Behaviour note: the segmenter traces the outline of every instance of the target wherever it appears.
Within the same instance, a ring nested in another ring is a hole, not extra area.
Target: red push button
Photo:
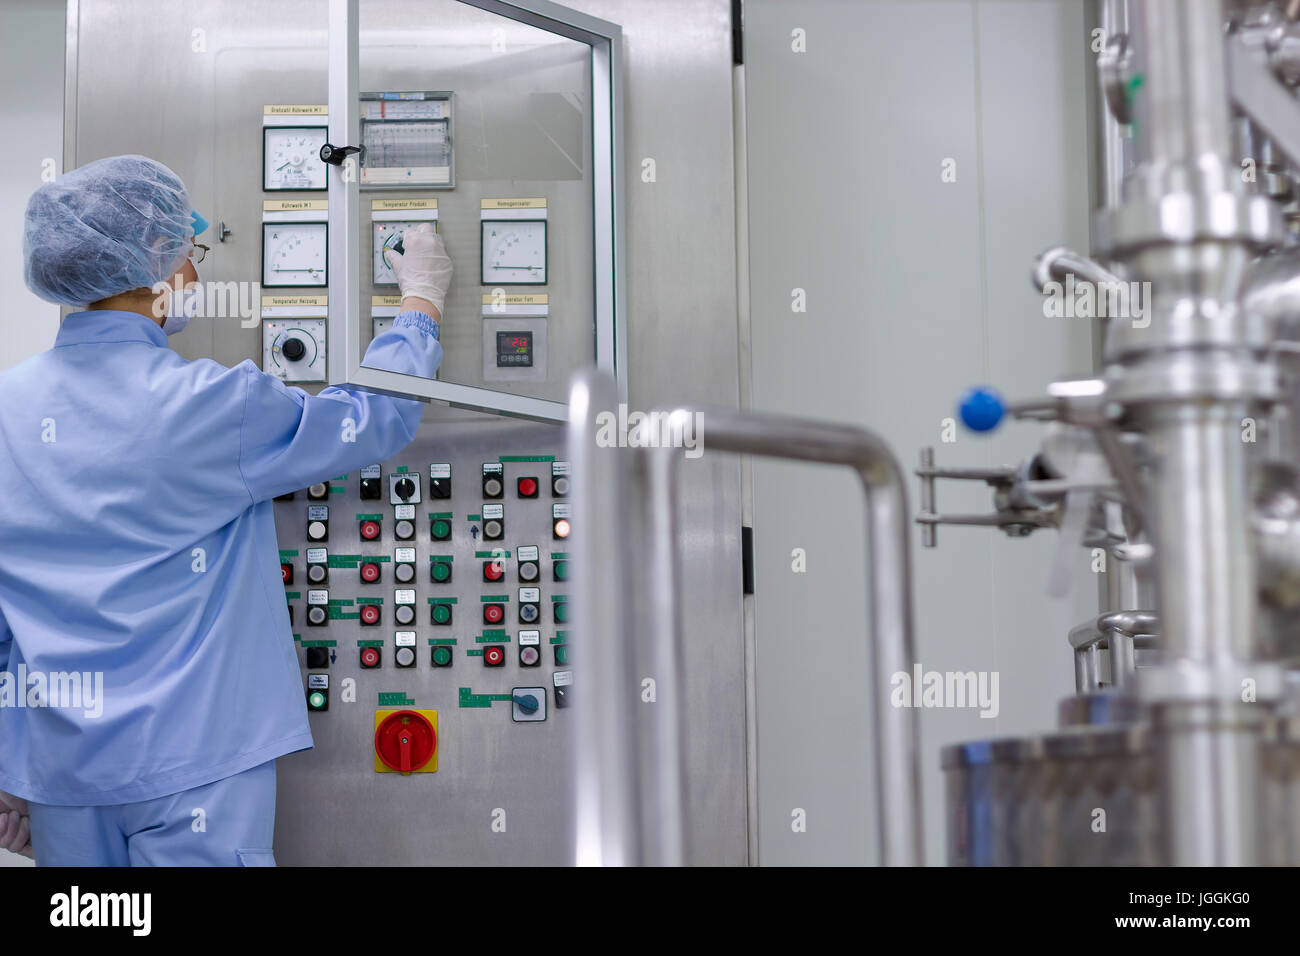
[[[503,562],[496,560],[483,562],[483,577],[485,581],[493,582],[501,580],[504,575],[504,567]]]
[[[362,667],[367,669],[379,667],[381,654],[378,649],[373,647],[363,647],[360,653],[360,662]]]
[[[483,610],[483,617],[485,622],[491,624],[499,623],[503,620],[504,614],[504,609],[502,605],[498,604],[485,604]]]
[[[367,604],[361,606],[360,613],[360,619],[361,623],[368,626],[372,626],[378,624],[380,619],[380,609],[378,605]]]
[[[374,540],[379,538],[381,529],[378,522],[371,520],[366,520],[361,522],[360,527],[360,535],[363,540]]]
[[[383,720],[376,730],[374,742],[376,754],[382,763],[389,769],[403,773],[411,773],[424,767],[434,755],[437,744],[437,736],[430,722],[424,715],[414,711],[404,710],[394,712]]]
[[[537,497],[538,491],[538,483],[536,479],[531,477],[518,478],[517,487],[519,497],[524,498],[533,498]]]
[[[373,583],[379,580],[380,576],[380,566],[376,563],[367,562],[360,565],[360,575],[363,582],[368,583]]]
[[[281,563],[282,584],[288,585],[293,583],[293,568],[292,564],[286,563]]]
[[[504,662],[504,651],[502,647],[493,645],[485,648],[484,653],[484,662],[485,666],[502,666]]]

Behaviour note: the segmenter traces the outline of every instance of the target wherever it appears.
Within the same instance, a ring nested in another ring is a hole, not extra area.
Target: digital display
[[[500,331],[496,333],[497,349],[497,367],[510,368],[533,367],[533,331]]]

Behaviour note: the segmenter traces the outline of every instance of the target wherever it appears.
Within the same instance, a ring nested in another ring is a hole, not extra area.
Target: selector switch
[[[429,490],[431,499],[448,499],[452,496],[451,473],[451,467],[449,463],[432,463],[430,467]]]
[[[420,492],[420,477],[417,472],[390,474],[390,503],[395,505],[406,504],[417,504],[421,501]]]
[[[359,496],[361,500],[382,500],[382,473],[380,465],[365,466],[361,471],[359,490]]]

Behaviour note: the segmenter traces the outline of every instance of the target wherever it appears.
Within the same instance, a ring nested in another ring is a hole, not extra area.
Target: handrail
[[[919,865],[923,860],[917,717],[913,707],[892,707],[887,687],[890,674],[911,673],[914,660],[908,507],[902,469],[886,443],[875,433],[853,426],[721,408],[687,407],[660,412],[659,417],[702,415],[704,449],[846,466],[858,473],[866,500],[872,663],[879,690],[874,696],[874,733],[881,855],[884,865]],[[677,862],[676,848],[684,844],[680,759],[670,770],[675,778],[651,791],[653,807],[647,812],[635,788],[610,779],[617,774],[634,781],[638,760],[615,747],[611,734],[629,719],[630,684],[607,684],[606,677],[630,674],[630,640],[585,640],[583,690],[578,694],[579,744],[578,828],[588,839],[579,845],[579,861],[610,863]],[[570,397],[569,455],[574,471],[575,510],[574,551],[584,580],[602,585],[578,589],[576,616],[584,635],[632,634],[632,630],[612,631],[626,611],[617,597],[621,578],[633,562],[617,560],[620,544],[614,514],[627,514],[618,449],[596,447],[597,414],[615,409],[612,384],[601,372],[589,371],[576,376]],[[682,458],[679,450],[656,449],[646,473],[651,477],[650,504],[652,586],[665,592],[652,594],[652,655],[680,676],[681,630],[672,599],[679,576],[673,517],[676,511],[676,485],[669,474]],[[651,745],[662,754],[680,753],[681,707],[659,708]],[[674,694],[682,683],[676,678],[668,680]]]

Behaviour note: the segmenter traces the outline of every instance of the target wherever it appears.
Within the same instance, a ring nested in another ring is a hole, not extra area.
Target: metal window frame
[[[458,0],[463,3],[588,45],[591,49],[592,105],[592,184],[594,243],[594,325],[596,333],[595,366],[614,376],[621,400],[626,400],[625,267],[622,77],[622,29],[614,24],[546,0]],[[337,241],[330,243],[328,267],[331,277],[329,303],[327,376],[331,383],[536,421],[565,422],[568,416],[567,404],[362,366],[361,311],[359,297],[361,216],[359,165],[331,167],[328,180],[329,221]],[[328,46],[328,136],[333,145],[359,144],[359,0],[330,0]]]

